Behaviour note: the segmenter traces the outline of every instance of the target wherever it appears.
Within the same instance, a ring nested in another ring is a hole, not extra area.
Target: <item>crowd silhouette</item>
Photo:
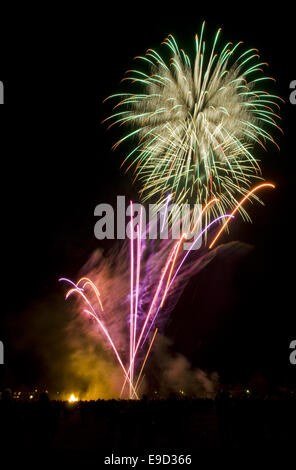
[[[72,403],[62,401],[50,400],[46,393],[41,393],[37,400],[15,400],[9,392],[3,392],[0,402],[1,442],[2,448],[25,449],[40,449],[46,452],[53,449],[80,452],[86,451],[111,452],[115,449],[119,452],[175,451],[179,453],[207,449],[257,447],[265,447],[296,444],[296,398],[293,394],[283,397],[269,397],[261,398],[254,396],[234,397],[222,390],[212,399],[195,399],[172,395],[167,399],[149,399],[145,397],[138,401],[126,400],[111,400],[83,401]]]

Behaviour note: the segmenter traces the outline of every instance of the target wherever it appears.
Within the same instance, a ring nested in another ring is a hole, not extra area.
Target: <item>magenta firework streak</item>
[[[190,263],[184,271],[183,269],[185,262],[197,240],[215,223],[230,216],[226,215],[219,217],[210,223],[205,228],[194,241],[188,251],[182,257],[180,248],[185,238],[185,233],[177,240],[145,240],[143,232],[143,216],[141,208],[139,223],[133,228],[133,205],[131,201],[131,215],[129,249],[129,285],[129,313],[125,315],[129,328],[128,340],[129,348],[129,357],[127,362],[124,349],[116,344],[116,334],[112,335],[113,326],[108,327],[108,311],[104,310],[102,297],[96,280],[92,281],[89,277],[82,277],[75,283],[67,278],[61,278],[60,281],[64,281],[72,285],[66,295],[66,300],[74,293],[78,295],[84,304],[83,312],[95,320],[103,337],[112,350],[123,372],[124,380],[121,393],[123,395],[126,384],[129,386],[129,398],[138,398],[138,391],[140,383],[140,376],[150,351],[157,332],[157,317],[161,313],[167,318],[168,313],[172,310],[178,298],[178,291],[186,276],[186,271],[196,270],[199,263],[194,261],[195,269]],[[152,337],[149,333],[154,326]]]

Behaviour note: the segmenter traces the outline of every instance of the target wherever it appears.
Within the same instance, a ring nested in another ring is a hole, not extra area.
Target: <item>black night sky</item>
[[[157,49],[164,38],[171,32],[188,52],[194,48],[194,34],[199,31],[202,20],[207,20],[207,37],[212,37],[218,27],[223,27],[222,41],[243,41],[247,46],[258,48],[263,60],[269,63],[269,74],[277,79],[274,89],[285,101],[281,108],[283,136],[275,132],[281,151],[270,145],[267,153],[257,148],[265,179],[276,183],[276,190],[261,194],[266,206],[254,205],[249,209],[253,224],[235,220],[229,235],[224,235],[223,242],[238,240],[254,246],[249,255],[232,262],[218,258],[201,273],[191,280],[167,326],[167,334],[174,339],[174,348],[188,357],[193,364],[210,371],[216,370],[224,381],[246,381],[254,374],[261,373],[273,384],[295,384],[296,367],[289,363],[289,343],[296,338],[295,319],[295,222],[295,129],[296,107],[289,102],[290,82],[295,79],[295,17],[289,4],[262,6],[238,3],[235,9],[229,7],[211,8],[209,1],[202,9],[197,5],[180,11],[175,6],[168,12],[159,12],[153,5],[119,8],[110,6],[105,10],[80,9],[72,7],[66,11],[50,8],[39,13],[27,10],[15,17],[7,17],[7,28],[1,32],[0,80],[4,82],[6,106],[1,108],[1,207],[2,233],[1,268],[3,276],[1,301],[0,336],[5,348],[5,365],[0,367],[0,387],[33,386],[40,383],[51,387],[45,366],[38,352],[38,342],[31,343],[31,319],[33,310],[38,316],[38,303],[47,304],[50,319],[53,298],[65,294],[58,282],[60,275],[76,278],[76,274],[100,242],[94,238],[94,207],[101,202],[115,203],[116,195],[125,195],[136,200],[137,190],[131,183],[131,176],[120,169],[124,148],[112,152],[111,147],[118,136],[118,130],[108,130],[100,123],[110,113],[111,105],[102,103],[107,96],[121,89],[120,81],[125,71],[133,65],[133,56],[144,54],[149,47]],[[190,322],[190,331],[185,330],[183,318]],[[45,330],[39,340],[47,340]],[[110,247],[110,241],[99,246]]]

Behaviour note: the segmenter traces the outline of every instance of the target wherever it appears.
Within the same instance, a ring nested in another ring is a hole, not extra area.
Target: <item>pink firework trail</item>
[[[185,263],[197,242],[211,227],[222,219],[227,219],[223,226],[227,225],[233,217],[239,207],[258,189],[265,187],[274,187],[273,185],[266,183],[257,186],[246,196],[240,202],[230,215],[226,214],[217,218],[209,223],[194,240],[186,253],[181,257],[181,247],[186,237],[186,233],[182,234],[178,240],[174,242],[172,248],[168,249],[168,243],[156,252],[144,257],[145,246],[143,242],[143,214],[141,209],[139,222],[134,228],[133,205],[131,201],[130,244],[129,250],[130,258],[130,265],[129,326],[129,359],[125,365],[123,358],[126,354],[121,352],[108,325],[108,312],[104,311],[100,292],[96,284],[88,277],[83,277],[75,283],[69,279],[63,278],[59,279],[68,283],[72,286],[66,293],[66,300],[74,294],[78,295],[87,306],[83,311],[95,320],[105,339],[113,351],[124,376],[124,380],[121,392],[122,396],[127,384],[129,388],[129,398],[138,398],[137,392],[144,368],[150,353],[158,328],[155,328],[144,357],[139,351],[144,347],[160,312],[167,317],[167,312],[171,311],[176,301],[172,296],[177,290],[177,285],[198,270],[207,260],[206,255],[201,256],[186,268]],[[147,282],[148,297],[149,301],[145,304],[145,290],[142,284],[152,276],[153,282]],[[153,257],[157,259],[156,267],[149,273],[149,263]],[[201,218],[210,205],[218,200],[213,199],[202,209]],[[222,230],[219,230],[211,245],[215,243],[222,234]],[[142,282],[140,276],[145,267]],[[137,376],[135,364],[140,371]],[[191,231],[192,235],[199,220]],[[171,295],[169,303],[167,299]]]
[[[148,346],[148,350],[144,360],[139,375],[135,381],[135,366],[138,349],[149,324],[152,315],[155,311],[158,314],[172,284],[171,278],[178,256],[180,247],[185,237],[185,233],[179,238],[173,246],[166,261],[154,294],[152,300],[150,307],[138,334],[138,312],[140,283],[141,261],[142,231],[142,209],[140,216],[140,222],[136,227],[136,236],[134,239],[133,226],[133,214],[131,211],[130,262],[130,299],[129,332],[129,352],[130,357],[128,366],[124,366],[121,356],[104,322],[102,315],[104,311],[100,293],[98,288],[89,278],[85,277],[81,278],[76,284],[70,280],[62,277],[59,281],[64,281],[70,283],[73,287],[69,289],[66,295],[66,300],[74,293],[79,295],[89,307],[83,311],[95,320],[113,350],[117,360],[124,374],[125,379],[122,389],[122,394],[127,383],[129,386],[129,398],[138,398],[136,390],[142,373],[156,335],[157,329],[155,329],[153,337]],[[92,289],[99,306],[98,312],[94,307],[88,297],[86,291],[88,287]],[[152,323],[147,332],[145,342],[151,329]],[[163,291],[163,286],[166,280],[166,286]]]

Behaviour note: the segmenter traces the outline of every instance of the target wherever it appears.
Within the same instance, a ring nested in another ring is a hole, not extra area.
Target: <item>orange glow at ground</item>
[[[73,394],[71,394],[68,400],[69,403],[73,403],[78,401],[78,398]]]

